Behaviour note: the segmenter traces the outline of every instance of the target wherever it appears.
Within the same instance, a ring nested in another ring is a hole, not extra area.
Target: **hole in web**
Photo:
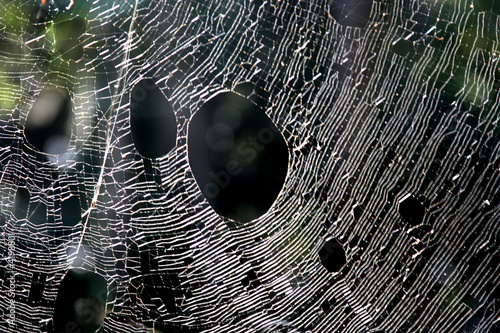
[[[56,301],[54,313],[54,326],[55,332],[72,332],[93,333],[103,324],[105,315],[105,307],[107,295],[107,284],[105,279],[98,274],[80,269],[70,269],[65,276],[60,286]]]
[[[79,40],[80,36],[85,32],[86,26],[86,20],[78,16],[71,19],[59,22],[54,24],[55,46],[58,53],[65,59],[77,60],[81,58],[84,52],[83,47]]]
[[[73,196],[61,201],[61,209],[62,221],[64,226],[75,226],[81,219],[81,205],[78,197]]]
[[[345,251],[340,243],[335,239],[330,239],[323,245],[319,251],[320,260],[324,267],[330,272],[338,272],[343,266],[347,261]]]
[[[24,131],[27,141],[33,146],[39,150],[48,154],[62,154],[66,152],[69,144],[71,129],[72,107],[72,102],[67,91],[50,87],[45,87],[40,93],[28,114]]]
[[[33,303],[41,300],[43,295],[43,290],[44,290],[47,277],[47,274],[39,272],[35,272],[33,276],[29,293],[29,302]]]
[[[247,99],[231,92],[219,94],[204,104],[191,120],[188,132],[188,146],[189,162],[195,178],[205,198],[219,215],[241,222],[247,222],[256,218],[267,212],[276,199],[284,183],[287,171],[288,159],[288,152],[285,140],[274,124],[264,111]]]
[[[29,202],[30,198],[30,194],[28,190],[26,188],[20,187],[19,187],[16,192],[15,198],[14,201],[14,216],[18,219],[25,219],[27,216]]]
[[[497,15],[500,15],[500,2],[496,0],[475,0],[473,1],[475,8],[476,6],[482,11],[490,11]]]
[[[358,27],[362,28],[366,26],[369,20],[370,15],[372,7],[372,0],[330,0],[330,15],[340,24],[344,26]]]
[[[33,201],[35,202],[30,202],[29,207],[28,220],[38,225],[40,225],[46,223],[47,217],[47,207],[43,202],[37,201]]]
[[[424,218],[425,213],[425,209],[421,202],[414,197],[415,196],[410,195],[403,199],[399,204],[399,212],[402,218],[407,222],[412,225],[417,225],[422,223]]]
[[[131,132],[133,141],[138,152],[145,157],[152,158],[157,158],[166,154],[176,146],[176,118],[172,106],[152,79],[144,79],[135,85],[131,92],[131,103],[130,110]]]

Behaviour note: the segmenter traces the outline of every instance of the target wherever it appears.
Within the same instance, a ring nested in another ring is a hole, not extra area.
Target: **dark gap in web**
[[[131,92],[130,108],[131,133],[136,148],[143,157],[153,158],[157,158],[166,154],[175,147],[177,131],[175,115],[172,106],[152,79],[144,79],[135,85]]]
[[[81,206],[79,198],[75,196],[71,196],[70,198],[61,201],[61,212],[63,224],[65,226],[74,226],[81,221]]]
[[[283,185],[286,176],[288,164],[288,152],[286,143],[281,134],[263,110],[246,98],[230,92],[219,94],[204,104],[198,112],[193,116],[189,126],[188,141],[189,162],[196,180],[204,196],[217,213],[225,217],[241,222],[248,222],[264,214],[275,201]]]
[[[50,87],[45,87],[40,93],[28,114],[24,131],[27,141],[38,150],[50,154],[61,154],[66,152],[68,148],[71,131],[71,122],[73,105],[71,99],[67,90]]]
[[[330,0],[330,15],[340,24],[344,26],[358,27],[362,28],[366,26],[369,20],[373,3],[373,0]]]
[[[87,23],[85,19],[79,16],[73,18],[55,23],[54,28],[55,41],[56,51],[64,58],[70,60],[77,60],[83,57],[84,51],[82,44],[79,39],[80,37],[85,31]]]
[[[399,212],[402,218],[407,222],[412,225],[417,225],[422,223],[425,213],[425,209],[421,202],[417,200],[414,196],[409,196],[400,202],[399,207]]]
[[[14,216],[18,219],[25,219],[27,216],[29,202],[30,198],[30,194],[28,190],[26,188],[20,187],[19,187],[16,192],[15,198],[14,201]]]
[[[319,251],[320,260],[324,267],[330,272],[338,272],[345,265],[347,261],[345,251],[339,241],[333,238],[326,241]]]
[[[107,284],[105,279],[100,275],[80,269],[70,269],[66,274],[60,285],[56,301],[54,313],[54,328],[55,332],[70,332],[93,333],[103,324],[105,315],[105,307],[107,296]]]
[[[47,205],[40,201],[32,201],[29,205],[29,209],[28,220],[35,224],[40,225],[46,223],[47,215]]]

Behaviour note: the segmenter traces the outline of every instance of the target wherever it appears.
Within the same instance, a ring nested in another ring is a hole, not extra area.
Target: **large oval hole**
[[[69,144],[71,130],[72,102],[68,92],[66,90],[50,87],[46,87],[40,93],[28,114],[25,127],[25,136],[30,144],[39,150],[49,154],[62,154],[66,152]]]
[[[234,93],[227,92],[217,95],[203,105],[190,121],[188,135],[188,148],[189,162],[194,176],[204,196],[218,214],[237,221],[246,222],[257,218],[269,210],[280,192],[286,177],[288,162],[288,152],[285,140],[274,124],[264,111],[250,101]]]
[[[145,157],[152,158],[157,158],[166,154],[175,147],[176,141],[176,119],[171,105],[152,79],[144,79],[135,85],[131,92],[130,104],[131,132],[135,146],[139,153]]]
[[[107,284],[105,279],[98,274],[80,269],[70,269],[65,276],[60,286],[56,301],[54,313],[54,324],[55,332],[79,332],[86,333],[94,332],[103,324],[105,315],[105,307],[107,296]]]

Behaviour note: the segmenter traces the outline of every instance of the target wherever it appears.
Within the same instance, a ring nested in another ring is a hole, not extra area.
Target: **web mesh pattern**
[[[1,1],[0,7],[0,232],[0,307],[2,332],[54,332],[54,314],[62,281],[70,269],[80,268],[105,278],[105,313],[97,315],[99,306],[85,305],[90,317],[103,316],[102,332],[497,332],[499,317],[499,202],[500,198],[499,51],[500,12],[493,1],[439,0],[427,2],[409,0],[372,2],[365,26],[355,26],[363,17],[342,21],[334,8],[344,8],[340,1],[169,1]],[[187,140],[190,118],[212,97],[230,90],[260,105],[286,141],[289,155],[288,170],[283,187],[269,211],[246,224],[217,215],[201,192],[189,164]],[[130,114],[132,88],[145,78],[153,80],[174,109],[177,130],[175,148],[159,158],[143,157],[132,140]],[[30,113],[48,85],[68,94],[71,106],[66,149],[58,153],[62,141],[50,141],[41,149],[27,139]],[[337,272],[328,271],[324,251],[329,239],[336,239],[345,252],[346,262]],[[239,92],[242,85],[253,87],[247,95]],[[351,9],[339,15],[362,15]]]

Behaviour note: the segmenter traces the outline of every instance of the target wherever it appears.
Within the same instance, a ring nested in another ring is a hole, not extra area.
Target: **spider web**
[[[499,111],[499,9],[494,1],[434,0],[373,1],[365,12],[366,2],[316,1],[155,1],[1,1],[0,7],[0,221],[1,225],[0,304],[2,332],[53,332],[60,288],[71,270],[79,269],[96,274],[106,281],[102,332],[478,332],[496,332],[500,316],[499,293],[500,148]],[[230,91],[257,102],[281,133],[288,147],[288,169],[282,190],[268,212],[245,224],[217,214],[199,188],[188,157],[188,126],[192,116],[217,94]],[[144,79],[152,79],[174,109],[177,129],[174,149],[156,159],[140,155],[131,134],[131,90]],[[48,86],[66,95],[71,110],[68,131],[41,148],[29,137],[30,115]],[[326,264],[332,254],[346,257],[339,267]],[[93,318],[101,311],[98,303],[85,303]],[[240,88],[249,86],[251,91],[243,94]],[[65,331],[78,332],[70,324]]]

